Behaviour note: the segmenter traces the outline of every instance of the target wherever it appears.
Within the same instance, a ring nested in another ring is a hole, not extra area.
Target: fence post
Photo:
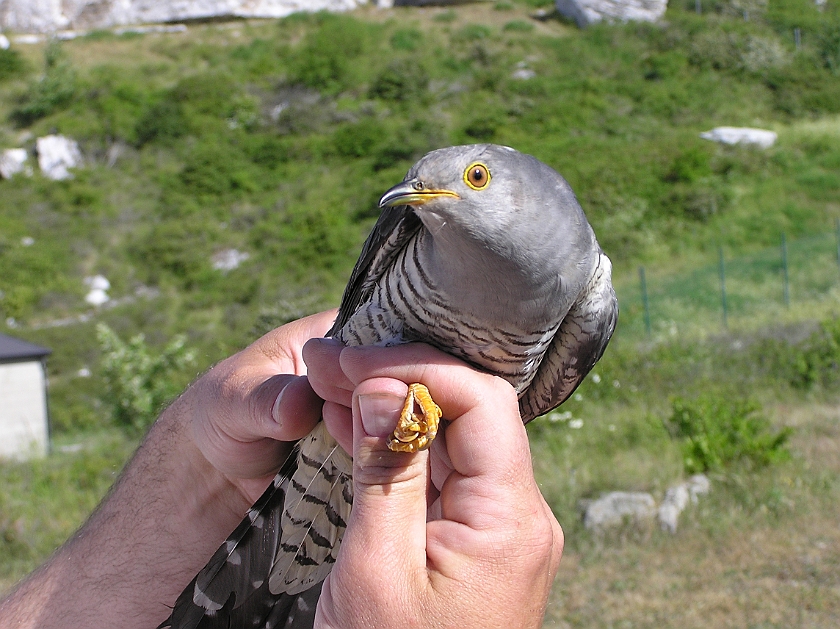
[[[783,269],[783,287],[784,303],[786,307],[789,307],[790,303],[789,275],[787,246],[785,233],[782,233],[781,242],[782,267]]]
[[[722,302],[723,320],[724,328],[728,330],[728,314],[725,275],[725,269],[722,245],[718,247],[719,261],[719,269],[721,292]]]
[[[644,266],[640,266],[639,271],[641,290],[644,312],[644,317],[646,332],[649,337],[651,334],[651,324],[649,308],[649,302],[646,283],[645,269]]]
[[[840,267],[840,217],[835,219],[835,231],[837,246],[837,257],[838,267]]]

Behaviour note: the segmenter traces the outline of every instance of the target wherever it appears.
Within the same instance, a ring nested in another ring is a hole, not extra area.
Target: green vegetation
[[[185,384],[173,379],[173,374],[184,370],[195,362],[194,354],[185,347],[185,337],[177,336],[157,355],[152,355],[141,333],[124,343],[106,324],[98,324],[96,330],[102,354],[101,369],[105,385],[103,400],[111,407],[110,412],[117,423],[136,433],[142,433],[151,425],[167,401],[179,393]]]
[[[619,329],[601,364],[565,406],[528,427],[541,487],[567,532],[567,562],[546,625],[674,627],[682,594],[702,589],[682,573],[700,574],[709,609],[725,598],[720,617],[700,615],[690,626],[831,626],[840,604],[833,590],[840,554],[836,525],[839,483],[836,393],[840,370],[840,329],[833,229],[840,210],[840,18],[836,0],[819,9],[811,0],[704,0],[698,16],[694,1],[672,2],[663,24],[600,25],[584,30],[551,16],[536,21],[531,14],[551,1],[508,1],[435,9],[300,15],[277,21],[193,25],[187,33],[119,36],[102,31],[68,42],[0,50],[0,147],[33,147],[35,138],[55,131],[79,140],[87,163],[72,179],[54,183],[37,174],[0,182],[0,330],[54,348],[49,363],[51,416],[56,443],[73,447],[34,464],[0,464],[0,587],[35,566],[84,518],[108,486],[155,410],[199,372],[275,325],[336,303],[376,212],[376,200],[427,150],[452,143],[490,141],[511,145],[552,165],[570,181],[611,259],[622,307]],[[580,524],[578,501],[609,489],[648,490],[658,497],[684,474],[704,468],[714,476],[713,496],[686,514],[676,540],[654,532],[643,540],[593,540]],[[755,591],[707,557],[757,546],[777,554],[734,568],[761,583],[782,571],[804,588]],[[763,127],[779,132],[778,144],[767,150],[717,145],[697,134],[722,125]],[[730,331],[721,328],[717,246],[724,248],[730,275]],[[91,313],[83,278],[100,273],[110,279],[112,303]],[[789,308],[781,303],[779,244],[782,233],[789,239],[794,300]],[[636,270],[646,267],[655,325],[646,336]],[[820,559],[803,568],[784,541],[826,544]],[[248,254],[237,269],[218,269],[213,256],[232,249]],[[675,574],[657,558],[686,545],[690,557]],[[741,601],[746,599],[783,601],[771,614]]]

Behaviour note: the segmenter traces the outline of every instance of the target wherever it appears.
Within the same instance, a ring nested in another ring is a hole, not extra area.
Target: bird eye
[[[464,173],[464,181],[469,187],[475,190],[483,190],[489,185],[491,177],[488,169],[483,163],[474,163],[467,168]]]

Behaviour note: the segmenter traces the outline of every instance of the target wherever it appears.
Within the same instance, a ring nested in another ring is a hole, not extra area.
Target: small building
[[[49,420],[47,398],[46,358],[52,350],[18,339],[0,334],[0,457],[27,458],[46,455],[49,448]]]

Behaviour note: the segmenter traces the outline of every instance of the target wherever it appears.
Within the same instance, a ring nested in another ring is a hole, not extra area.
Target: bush
[[[318,16],[320,24],[318,28],[309,32],[292,59],[291,77],[293,81],[328,93],[335,93],[347,86],[351,62],[363,52],[367,35],[366,27],[356,20],[347,16],[324,14]]]
[[[165,403],[179,393],[180,385],[174,382],[173,375],[194,364],[195,353],[185,347],[185,337],[177,336],[158,354],[153,354],[148,347],[142,334],[133,337],[126,343],[106,325],[101,323],[97,326],[97,340],[103,354],[101,368],[106,387],[104,402],[112,408],[113,416],[117,423],[133,432],[142,432],[153,422]]]
[[[26,126],[37,120],[45,117],[69,105],[76,93],[76,74],[64,54],[58,41],[54,40],[47,47],[45,53],[45,72],[43,77],[31,86],[22,103],[14,110],[12,117],[19,125]]]
[[[428,90],[429,78],[423,66],[411,60],[404,59],[392,62],[374,80],[369,91],[371,97],[386,100],[403,102],[408,101],[414,101],[421,98]]]
[[[685,471],[690,474],[701,472],[724,470],[736,464],[741,464],[753,467],[763,467],[787,457],[788,453],[785,447],[791,433],[789,427],[777,432],[771,432],[769,420],[760,415],[761,408],[758,403],[749,400],[710,395],[705,395],[693,400],[677,398],[672,403],[672,413],[665,426],[673,437],[682,441]]]
[[[17,51],[0,49],[0,81],[2,81],[23,73],[25,69],[25,65],[20,55]]]
[[[180,103],[165,99],[148,107],[136,124],[136,133],[138,142],[141,146],[149,142],[173,140],[185,135],[188,131],[186,118]]]

